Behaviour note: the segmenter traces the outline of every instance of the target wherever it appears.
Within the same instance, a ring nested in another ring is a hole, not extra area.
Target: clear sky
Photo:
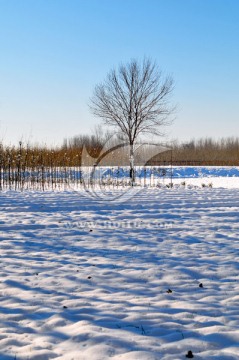
[[[133,58],[141,59],[145,56],[154,59],[164,72],[172,75],[175,81],[175,90],[171,101],[178,106],[175,122],[168,130],[168,137],[183,140],[201,137],[239,136],[239,0],[35,0],[0,0],[0,140],[13,144],[20,140],[52,144],[60,144],[63,138],[89,132],[99,121],[90,114],[87,103],[95,85],[103,80],[110,69]]]

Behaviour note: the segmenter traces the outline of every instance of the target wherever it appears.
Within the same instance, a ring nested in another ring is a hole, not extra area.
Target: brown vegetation
[[[17,146],[5,146],[0,144],[0,168],[9,169],[25,168],[60,167],[81,166],[81,157],[83,146],[85,146],[90,156],[97,159],[109,135],[99,136],[92,135],[90,136],[85,135],[83,136],[76,136],[73,138],[64,140],[62,146],[53,148],[44,146],[33,146],[21,143]],[[193,140],[187,143],[175,143],[167,145],[173,150],[166,151],[152,158],[148,163],[150,165],[160,165],[164,162],[168,164],[172,161],[173,165],[179,164],[192,165],[212,165],[239,166],[239,138],[226,138],[218,140],[208,139]],[[117,160],[114,156],[115,164],[117,166]],[[120,166],[120,159],[118,159],[118,163]]]
[[[177,142],[171,145],[172,152],[166,152],[155,157],[148,163],[155,164],[163,162],[171,163],[172,160],[173,165],[190,165],[221,166],[239,166],[239,138],[223,138],[218,140],[214,140],[210,138],[204,138],[206,139],[193,140],[189,142],[185,143],[179,143]]]
[[[81,158],[83,147],[85,146],[90,156],[96,159],[100,154],[109,135],[99,136],[92,135],[90,136],[77,136],[72,139],[65,140],[62,146],[53,148],[25,145],[20,142],[17,147],[4,146],[0,144],[0,189],[26,189],[26,188],[43,190],[45,189],[54,189],[60,186],[72,184],[81,184],[82,168],[83,163]],[[188,143],[174,143],[170,150],[153,157],[147,164],[153,168],[158,165],[184,165],[239,166],[239,138],[228,138],[216,141],[211,139],[192,140]],[[129,154],[126,149],[125,153],[115,151],[111,153],[112,156],[105,159],[103,165],[116,166],[121,166],[127,164]],[[150,151],[147,147],[143,151]],[[147,158],[144,153],[142,158]],[[140,165],[144,166],[144,162]]]

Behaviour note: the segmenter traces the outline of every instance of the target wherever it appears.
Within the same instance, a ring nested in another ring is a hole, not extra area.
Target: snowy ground
[[[74,192],[27,192],[23,193],[11,192],[0,193],[0,254],[1,258],[0,279],[0,360],[42,360],[53,359],[96,360],[171,360],[184,359],[190,349],[196,359],[216,359],[220,360],[239,359],[239,276],[238,272],[239,234],[239,189],[187,188],[182,187],[170,189],[144,189],[125,203],[97,202]]]
[[[224,177],[218,176],[220,177],[205,177],[199,178],[201,177],[189,178],[173,178],[172,182],[173,182],[174,185],[180,185],[185,182],[185,186],[190,188],[191,187],[195,186],[196,187],[211,186],[214,188],[238,189],[239,191],[239,177]],[[171,178],[167,178],[160,182],[160,184],[170,184]]]

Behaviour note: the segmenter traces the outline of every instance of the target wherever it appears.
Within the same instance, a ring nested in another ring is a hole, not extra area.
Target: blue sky
[[[178,106],[174,124],[167,129],[168,139],[177,138],[184,141],[192,138],[207,137],[239,136],[239,39],[239,0],[36,0],[0,0],[0,140],[14,144],[20,140],[51,144],[61,144],[64,137],[90,132],[94,125],[101,122],[90,114],[87,103],[95,85],[103,80],[110,69],[133,58],[141,59],[145,56],[152,58],[166,74],[171,74],[176,82],[172,102]]]

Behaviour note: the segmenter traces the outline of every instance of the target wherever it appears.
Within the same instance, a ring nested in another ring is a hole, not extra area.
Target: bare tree
[[[92,97],[90,100],[90,108],[94,115],[103,119],[105,124],[114,127],[120,132],[124,134],[130,147],[130,174],[132,182],[134,181],[134,154],[136,141],[140,135],[147,134],[162,135],[162,125],[169,125],[168,117],[171,113],[173,109],[168,104],[168,98],[173,88],[173,80],[170,76],[164,77],[155,63],[148,59],[144,59],[142,63],[134,60],[124,65],[120,65],[118,70],[113,70],[109,72],[104,82],[96,86]]]

